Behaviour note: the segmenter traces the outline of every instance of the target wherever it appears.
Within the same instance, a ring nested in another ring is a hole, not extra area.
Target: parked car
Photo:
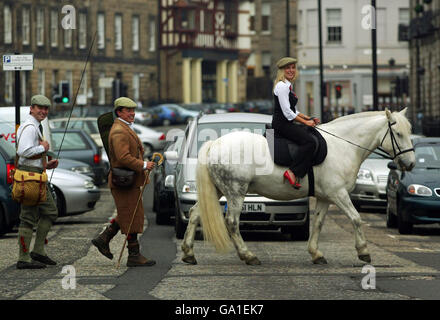
[[[135,111],[135,119],[136,123],[140,124],[144,126],[147,126],[152,124],[152,115],[148,108],[136,108]]]
[[[389,170],[387,166],[389,159],[384,158],[372,152],[361,165],[357,178],[354,190],[350,193],[350,197],[354,206],[359,211],[362,206],[379,206],[385,208],[387,203],[386,188]]]
[[[391,228],[396,226],[401,234],[408,234],[412,233],[414,224],[421,224],[440,223],[440,138],[430,138],[425,137],[412,139],[415,150],[416,160],[416,166],[409,172],[400,171],[393,162],[389,162],[388,166],[390,169],[386,190],[388,203],[387,208],[387,227]]]
[[[79,129],[68,129],[65,134],[65,129],[52,129],[52,138],[53,150],[57,155],[61,145],[61,150],[59,154],[60,159],[66,158],[85,162],[91,166],[95,175],[95,184],[99,185],[104,184],[107,180],[108,166],[102,159],[102,148],[99,148],[91,137],[85,132]]]
[[[85,175],[89,177],[93,180],[95,180],[95,174],[91,166],[86,163],[79,161],[70,159],[62,158],[63,159],[59,159],[59,163],[57,168],[59,168],[71,171],[77,173]]]
[[[92,137],[95,142],[99,147],[103,147],[103,145],[99,131],[96,117],[72,118],[66,118],[50,119],[49,122],[50,127],[54,129],[62,128],[66,128],[68,122],[69,124],[69,129],[80,129],[84,131]]]
[[[179,123],[182,123],[187,124],[191,119],[196,118],[199,114],[199,112],[187,109],[177,104],[166,104],[165,106],[170,109],[174,111],[178,114]]]
[[[164,150],[166,150],[164,153],[165,160],[162,165],[154,170],[153,179],[154,191],[153,206],[153,210],[156,214],[156,223],[160,225],[163,224],[169,224],[172,218],[174,218],[175,208],[174,187],[175,169],[178,161],[167,158],[171,155],[171,158],[176,158],[181,148],[184,139],[184,135],[180,135],[175,137],[175,140],[169,141]]]
[[[144,148],[144,155],[147,156],[151,155],[155,151],[161,151],[165,147],[166,141],[166,137],[164,133],[152,129],[135,123],[133,123],[133,128],[136,133],[143,144]]]
[[[160,125],[167,126],[171,124],[177,124],[182,122],[181,118],[180,120],[180,115],[174,110],[170,108],[166,105],[159,105],[151,108],[150,111],[152,114],[152,125]]]
[[[12,200],[10,192],[11,192],[12,179],[10,177],[10,172],[15,166],[15,150],[10,143],[5,140],[2,134],[0,134],[0,236],[10,231],[14,225],[19,222],[20,207],[18,203]]]
[[[189,110],[198,112],[199,114],[202,113],[208,114],[213,112],[209,104],[205,103],[193,103],[191,104],[182,104],[182,107]]]
[[[93,210],[97,201],[100,199],[100,189],[94,184],[92,179],[88,176],[60,168],[50,170],[47,170],[47,174],[51,184],[52,184],[55,195],[54,200],[56,201],[58,210],[58,216],[60,217],[82,213]]]
[[[177,238],[183,238],[189,219],[189,210],[197,202],[196,177],[196,168],[198,152],[202,144],[208,137],[213,140],[231,130],[238,130],[249,129],[257,132],[264,133],[266,125],[271,123],[272,117],[268,115],[240,113],[232,113],[203,115],[195,121],[190,122],[186,133],[184,142],[181,148],[179,157],[175,156],[179,160],[177,165],[174,184],[175,198],[175,229]],[[250,210],[241,214],[240,225],[242,229],[262,229],[277,230],[281,228],[282,232],[291,234],[293,239],[307,240],[309,236],[309,203],[307,197],[290,201],[279,201],[266,198],[256,194],[248,194],[243,204]],[[227,201],[223,196],[219,203],[224,207]],[[207,131],[211,134],[207,137],[206,136]]]

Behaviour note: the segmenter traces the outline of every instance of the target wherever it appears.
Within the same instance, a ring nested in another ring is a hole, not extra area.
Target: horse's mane
[[[329,124],[339,124],[340,122],[347,121],[351,121],[363,118],[366,118],[381,115],[385,115],[385,111],[370,111],[366,112],[357,113],[349,115],[348,115],[337,118],[328,123]],[[397,119],[395,120],[400,120],[398,124],[402,126],[402,129],[411,132],[412,128],[411,124],[408,120],[402,113],[395,111],[392,115]]]

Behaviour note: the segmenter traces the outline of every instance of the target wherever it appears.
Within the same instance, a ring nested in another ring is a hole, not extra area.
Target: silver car
[[[147,156],[156,151],[163,150],[167,141],[166,142],[166,137],[163,132],[157,131],[139,124],[133,123],[133,128],[136,133],[143,144],[144,148],[144,154]]]
[[[58,214],[60,217],[69,215],[82,213],[93,210],[97,201],[100,199],[100,190],[93,182],[91,178],[85,175],[59,168],[52,170],[47,170],[48,179],[49,179],[54,188],[58,210]]]
[[[209,136],[210,141],[224,134],[229,130],[244,130],[249,129],[255,132],[264,132],[266,124],[270,124],[272,119],[269,115],[241,113],[225,113],[204,115],[189,124],[185,132],[185,140],[178,155],[176,151],[168,151],[164,154],[168,161],[178,161],[174,178],[175,206],[175,229],[177,238],[183,238],[189,219],[189,210],[197,202],[196,175],[197,156],[200,146],[208,139],[204,135],[206,129],[215,134]],[[255,194],[247,194],[240,219],[241,229],[254,229],[277,230],[281,228],[282,233],[290,233],[293,239],[302,240],[307,240],[309,236],[309,202],[307,197],[301,199],[289,201],[277,201]],[[226,200],[223,196],[219,201],[225,211]],[[166,185],[171,184],[171,179],[167,177]]]
[[[387,165],[390,160],[382,157],[372,152],[361,165],[357,178],[354,190],[350,193],[350,197],[354,205],[359,212],[361,206],[375,206],[386,207],[387,199],[386,192],[386,188],[389,171],[390,171]]]

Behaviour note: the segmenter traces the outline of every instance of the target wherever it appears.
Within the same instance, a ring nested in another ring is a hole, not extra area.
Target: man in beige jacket
[[[153,260],[147,259],[140,254],[140,247],[137,238],[137,234],[143,232],[144,218],[144,211],[141,199],[136,212],[134,212],[143,185],[145,180],[146,170],[151,170],[155,167],[155,162],[145,161],[143,159],[144,151],[142,143],[137,135],[134,131],[131,126],[134,121],[136,104],[134,101],[126,97],[122,97],[115,100],[114,105],[114,112],[117,117],[114,122],[109,135],[109,159],[112,167],[117,168],[126,168],[135,171],[135,180],[133,185],[126,189],[115,186],[112,182],[112,171],[110,171],[108,183],[116,205],[117,211],[117,216],[107,228],[96,238],[91,241],[104,256],[112,260],[113,256],[108,245],[110,241],[120,229],[122,234],[128,234],[128,247],[129,256],[127,262],[127,267],[146,266],[151,266],[157,263]],[[134,213],[134,220],[129,231],[130,223]]]

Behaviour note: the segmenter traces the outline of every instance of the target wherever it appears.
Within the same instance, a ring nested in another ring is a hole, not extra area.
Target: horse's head
[[[415,155],[410,135],[411,135],[411,125],[405,116],[407,109],[406,107],[403,111],[391,113],[387,108],[385,111],[388,122],[387,125],[388,129],[385,134],[382,140],[381,147],[392,157],[394,162],[398,165],[399,169],[405,171],[411,171],[415,164]]]

